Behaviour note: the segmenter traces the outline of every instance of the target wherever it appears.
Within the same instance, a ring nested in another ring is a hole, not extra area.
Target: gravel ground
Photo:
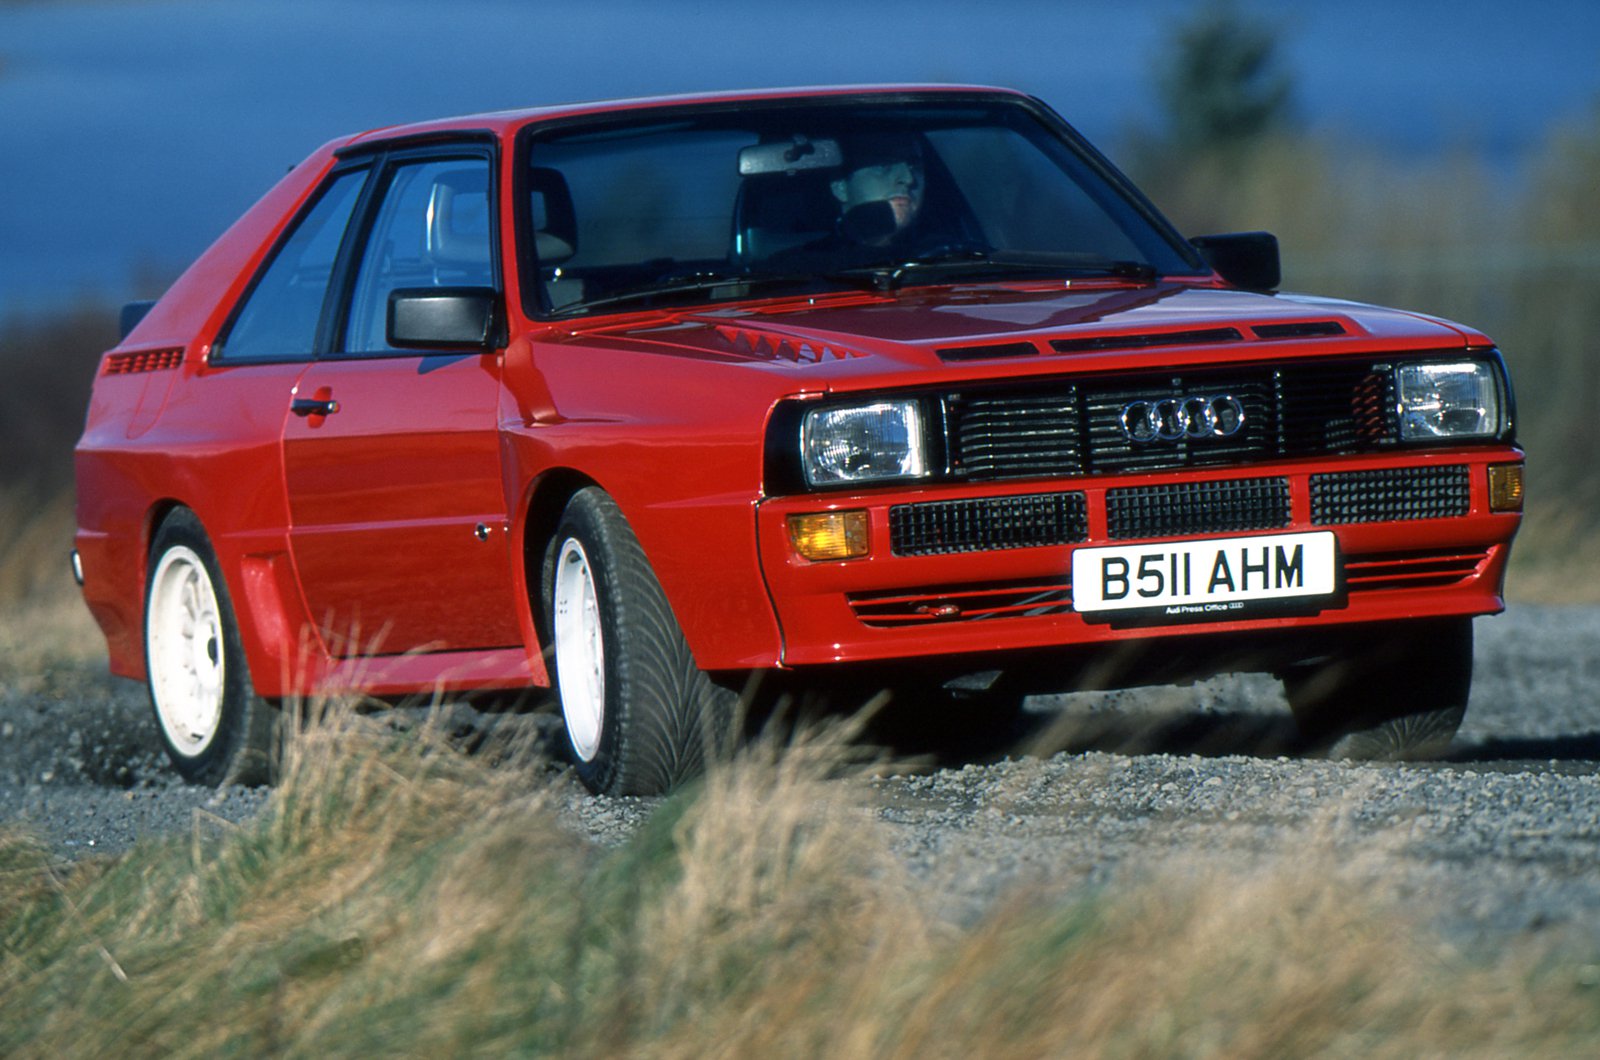
[[[1411,765],[1364,765],[1280,757],[1291,727],[1276,681],[1248,675],[1189,686],[1035,699],[1033,717],[1057,752],[879,778],[869,785],[870,810],[889,825],[898,852],[951,919],[968,921],[1017,884],[1050,890],[1105,889],[1149,873],[1265,865],[1289,857],[1322,857],[1421,910],[1453,938],[1493,945],[1512,937],[1539,935],[1584,946],[1600,946],[1600,608],[1516,607],[1499,618],[1480,620],[1473,702],[1455,748],[1443,761]],[[87,668],[65,668],[0,682],[0,822],[15,820],[41,834],[63,858],[123,850],[140,836],[212,828],[250,817],[267,798],[264,789],[204,790],[179,783],[164,762],[143,688]],[[652,810],[655,799],[597,799],[572,792],[563,802],[575,826],[603,842],[619,842]],[[461,706],[451,721],[464,736],[493,720]],[[551,734],[555,718],[535,715],[530,722]]]

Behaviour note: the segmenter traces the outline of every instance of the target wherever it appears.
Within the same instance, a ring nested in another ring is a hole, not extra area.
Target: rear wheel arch
[[[273,778],[277,763],[278,711],[256,694],[240,635],[236,600],[208,533],[199,516],[186,506],[174,503],[158,518],[152,518],[152,535],[144,553],[142,630],[148,689],[163,743],[174,766],[187,781],[204,784],[261,783]]]
[[[137,553],[138,570],[129,573],[136,579],[140,595],[139,624],[139,636],[141,643],[144,637],[144,620],[143,595],[153,568],[154,557],[152,553],[156,540],[166,523],[181,511],[203,525],[198,516],[189,506],[174,498],[157,499],[147,507],[140,529]]]

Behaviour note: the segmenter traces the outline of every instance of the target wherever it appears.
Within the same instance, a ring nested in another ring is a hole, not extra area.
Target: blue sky
[[[987,3],[827,0],[787,3],[724,0],[514,3],[497,0],[254,0],[21,4],[0,2],[0,314],[52,307],[83,294],[126,298],[136,269],[173,273],[196,254],[292,164],[335,135],[393,122],[566,100],[768,85],[925,80],[1004,84],[1037,93],[1112,154],[1128,129],[1155,119],[1154,71],[1173,29],[1198,7],[1180,0],[993,0]],[[1560,121],[1578,121],[1600,103],[1600,4],[1590,0],[1528,0],[1520,5],[1472,0],[1314,0],[1277,4],[1238,0],[1280,27],[1305,123],[1402,155],[1468,148],[1508,171]]]

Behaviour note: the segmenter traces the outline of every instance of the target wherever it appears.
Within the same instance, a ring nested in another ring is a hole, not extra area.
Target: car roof
[[[937,83],[920,84],[910,83],[798,87],[674,95],[568,103],[541,107],[482,113],[377,128],[351,136],[340,145],[342,151],[394,140],[472,132],[505,135],[528,123],[577,117],[620,113],[658,108],[792,99],[801,100],[849,96],[923,96],[945,94],[985,94],[1027,99],[1024,92],[990,86]]]

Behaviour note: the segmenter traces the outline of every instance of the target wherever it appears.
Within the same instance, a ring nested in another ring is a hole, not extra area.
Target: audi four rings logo
[[[1135,443],[1176,442],[1184,438],[1199,439],[1232,437],[1243,429],[1246,417],[1242,403],[1231,394],[1204,396],[1198,395],[1131,402],[1122,408],[1120,418],[1125,435]]]

